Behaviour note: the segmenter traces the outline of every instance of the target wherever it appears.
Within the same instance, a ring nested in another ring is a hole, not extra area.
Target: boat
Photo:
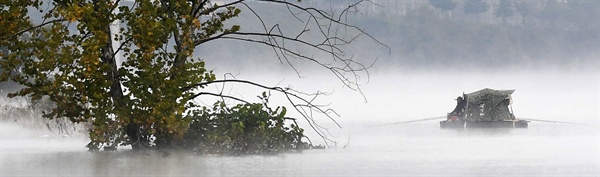
[[[448,113],[446,120],[440,121],[440,128],[447,129],[487,128],[527,128],[529,121],[525,120],[520,120],[515,117],[512,110],[512,101],[511,94],[516,90],[497,90],[486,88],[481,90],[466,94],[463,93],[463,96],[457,99],[461,99],[466,103],[459,113]]]

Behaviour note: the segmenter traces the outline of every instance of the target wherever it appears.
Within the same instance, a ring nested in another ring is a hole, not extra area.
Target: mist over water
[[[194,55],[206,61],[207,69],[213,69],[219,79],[244,79],[270,86],[288,87],[308,93],[319,91],[331,93],[317,98],[314,103],[334,109],[341,117],[334,117],[341,128],[325,117],[317,116],[315,121],[328,129],[329,137],[338,142],[332,148],[274,155],[256,155],[236,156],[202,155],[173,151],[166,157],[160,152],[135,152],[123,147],[114,152],[88,152],[85,146],[89,140],[85,135],[62,136],[44,128],[32,128],[19,124],[20,116],[2,117],[0,124],[0,176],[600,176],[600,67],[598,51],[597,12],[586,14],[591,20],[578,23],[589,27],[573,31],[534,26],[508,26],[455,21],[438,20],[435,13],[428,13],[431,9],[424,8],[410,12],[408,17],[372,16],[356,19],[357,24],[390,46],[391,54],[384,54],[388,51],[360,37],[358,47],[348,48],[355,59],[368,64],[378,59],[367,75],[363,72],[357,81],[362,87],[359,91],[350,90],[333,75],[313,63],[293,60],[296,71],[277,59],[271,48],[256,45],[217,41],[199,48]],[[514,89],[512,109],[516,117],[574,123],[569,124],[532,121],[527,129],[480,129],[452,130],[440,129],[438,120],[399,124],[394,123],[443,116],[455,107],[455,97],[484,88],[499,89]],[[212,85],[206,90],[225,93],[255,102],[264,90],[242,85]],[[288,116],[299,118],[298,122],[314,144],[324,143],[282,96],[272,91],[269,106],[288,106]],[[287,8],[275,9],[265,5],[263,13],[284,26],[294,17],[278,16],[289,12]],[[241,24],[242,29],[256,29],[256,23],[241,17],[234,24]],[[198,99],[199,104],[211,106],[217,98]]]
[[[363,75],[358,82],[362,84],[360,92],[351,90],[346,87],[327,72],[317,71],[300,71],[301,79],[295,72],[280,73],[258,72],[254,71],[238,72],[237,77],[241,79],[255,80],[270,86],[290,87],[298,90],[302,90],[310,93],[318,90],[331,93],[331,95],[320,97],[316,102],[329,105],[341,114],[341,121],[365,123],[380,123],[412,120],[431,117],[444,116],[453,109],[456,103],[454,99],[464,93],[470,93],[486,88],[505,90],[514,89],[512,106],[515,116],[525,118],[597,124],[598,118],[600,73],[597,64],[586,67],[570,69],[518,69],[499,71],[476,70],[471,68],[449,68],[445,70],[413,70],[404,68],[394,69],[384,68],[380,65],[372,68],[369,76]],[[231,89],[246,95],[257,95],[263,90],[255,90],[239,86],[225,87],[225,92]],[[279,100],[273,95],[274,100],[280,101],[272,104],[285,104],[285,100]]]
[[[314,150],[270,156],[222,156],[198,155],[181,152],[171,152],[171,156],[165,157],[156,152],[141,153],[125,150],[114,152],[88,152],[83,148],[84,140],[43,139],[33,138],[27,141],[3,141],[2,158],[2,176],[22,175],[43,176],[178,176],[186,175],[203,176],[371,176],[385,175],[402,176],[427,175],[446,176],[453,175],[490,176],[525,175],[592,176],[598,174],[598,158],[597,127],[576,127],[541,123],[528,129],[496,130],[472,130],[460,131],[439,129],[435,121],[408,125],[381,127],[375,129],[359,128],[354,129],[348,147],[319,150]],[[7,143],[18,143],[24,146],[34,146],[45,144],[39,148],[6,147]]]
[[[158,152],[134,152],[123,148],[116,152],[88,152],[84,147],[87,142],[85,136],[62,137],[45,130],[35,130],[24,128],[11,122],[2,122],[1,126],[2,140],[0,144],[2,161],[1,176],[23,175],[40,176],[178,176],[186,175],[203,176],[371,176],[383,175],[404,176],[426,175],[445,176],[503,176],[522,175],[595,176],[600,174],[598,112],[598,72],[593,68],[585,70],[539,70],[534,72],[522,70],[507,72],[487,72],[400,71],[377,69],[371,73],[370,81],[361,88],[364,95],[348,89],[319,72],[305,72],[304,78],[295,77],[293,73],[281,74],[240,72],[237,77],[255,80],[270,85],[287,86],[292,84],[295,89],[311,91],[315,90],[330,91],[334,94],[319,99],[319,103],[327,103],[341,115],[337,120],[343,128],[338,129],[328,120],[319,117],[318,122],[328,127],[337,144],[326,150],[313,150],[269,156],[236,156],[198,155],[185,152],[173,152],[165,158]],[[454,97],[483,88],[504,89],[516,89],[513,95],[513,110],[517,117],[570,122],[585,124],[581,125],[540,122],[531,122],[528,129],[482,129],[452,130],[440,129],[437,120],[404,124],[388,125],[391,123],[446,115],[455,105]],[[225,86],[230,93],[242,95],[258,95],[261,91],[239,86]],[[320,144],[319,139],[307,126],[304,121],[300,121],[313,141]],[[285,104],[284,100],[273,94],[271,105]],[[290,116],[294,116],[294,111],[289,111]]]

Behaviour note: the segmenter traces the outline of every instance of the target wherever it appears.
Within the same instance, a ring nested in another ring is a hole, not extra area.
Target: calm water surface
[[[311,150],[302,152],[268,156],[249,155],[245,156],[196,155],[183,152],[172,152],[167,158],[156,152],[145,153],[122,150],[115,152],[88,152],[84,147],[87,141],[84,137],[63,137],[52,135],[45,137],[42,132],[27,130],[6,124],[2,124],[1,155],[1,176],[8,176],[418,176],[598,176],[600,172],[598,125],[586,126],[544,123],[532,123],[528,129],[461,130],[440,130],[436,121],[391,126],[373,127],[350,126],[348,132],[349,142],[346,148],[335,148],[323,150]]]

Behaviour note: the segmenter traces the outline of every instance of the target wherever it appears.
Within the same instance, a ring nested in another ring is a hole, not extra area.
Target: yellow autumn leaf
[[[193,19],[192,22],[197,28],[200,28],[201,24],[199,20],[197,19]]]
[[[77,19],[73,16],[72,16],[68,18],[68,21],[71,22],[75,22],[76,20]]]

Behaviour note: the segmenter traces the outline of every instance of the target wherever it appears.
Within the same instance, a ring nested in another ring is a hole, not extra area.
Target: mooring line
[[[405,124],[408,123],[420,122],[434,120],[446,119],[446,116],[435,116],[437,117],[432,117],[421,119],[419,119],[404,121],[390,123],[382,124],[371,126],[372,127],[377,127],[389,125]]]
[[[579,125],[592,126],[592,125],[580,123],[569,122],[563,121],[547,120],[535,119],[525,118],[519,117],[518,119],[529,121],[545,122],[550,123],[559,123],[566,124]]]
[[[433,120],[437,120],[446,119],[446,116],[436,116],[438,117],[433,117],[421,119],[410,120],[397,122],[382,124],[370,126],[371,127],[377,127],[390,125],[394,125],[411,123],[427,121]],[[580,123],[571,122],[561,121],[549,120],[535,119],[519,117],[517,120],[522,120],[540,122],[553,123],[570,124],[575,125],[579,125],[592,126],[592,125]]]

